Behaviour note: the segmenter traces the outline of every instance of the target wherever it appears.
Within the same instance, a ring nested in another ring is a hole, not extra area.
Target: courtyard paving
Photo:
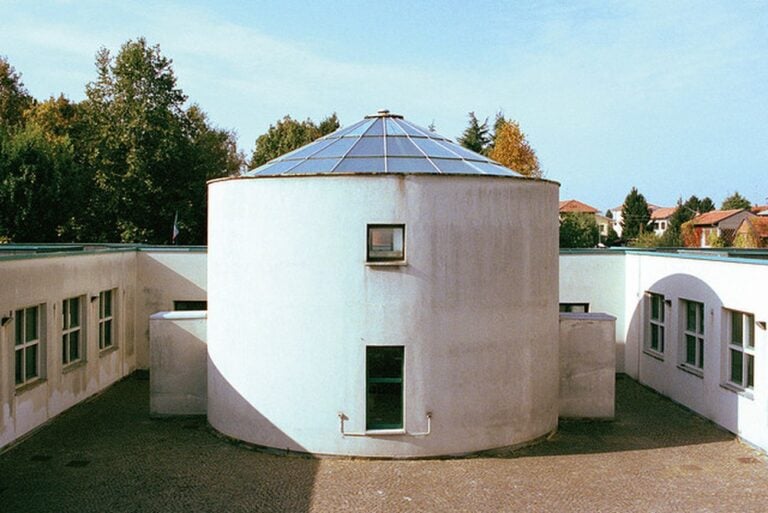
[[[148,415],[148,380],[136,373],[94,399],[72,409],[0,456],[0,512],[319,512],[768,512],[768,465],[764,455],[739,442],[731,434],[623,376],[617,379],[617,419],[613,422],[563,422],[556,435],[539,444],[517,451],[499,451],[464,459],[402,461],[324,459],[266,454],[248,449],[215,436],[202,418],[151,419]]]

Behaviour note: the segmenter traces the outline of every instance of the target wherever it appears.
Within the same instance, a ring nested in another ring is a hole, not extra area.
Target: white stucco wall
[[[615,328],[616,372],[625,372],[624,362],[626,322],[625,292],[626,282],[625,256],[623,252],[611,251],[570,251],[561,253],[559,261],[559,301],[563,303],[589,303],[589,311],[606,313],[616,317]]]
[[[136,364],[134,346],[135,255],[132,251],[103,254],[76,254],[68,256],[43,256],[0,260],[0,315],[11,316],[18,309],[41,304],[41,379],[20,388],[15,387],[14,354],[15,338],[15,318],[0,328],[0,439],[0,447],[4,446],[77,403],[105,388],[133,370]],[[61,352],[62,300],[84,295],[85,321],[83,327],[85,339],[83,361],[66,367],[62,364]],[[115,343],[113,348],[100,351],[98,345],[98,301],[90,300],[103,290],[116,289],[114,301],[115,321]]]
[[[579,418],[610,419],[614,417],[615,407],[615,317],[602,313],[560,313],[560,418]]]
[[[491,177],[381,175],[265,178],[214,182],[209,187],[209,310],[208,315],[209,379],[209,421],[218,431],[260,445],[315,453],[405,457],[461,453],[526,442],[554,430],[558,415],[557,212],[557,184]],[[341,436],[338,413],[344,412],[346,432],[365,432],[365,349],[369,345],[403,345],[405,349],[405,432],[396,436]],[[366,223],[406,223],[407,267],[385,267],[365,265]],[[427,412],[433,412],[430,436],[408,436],[427,430]]]
[[[159,312],[150,317],[150,414],[159,416],[168,415],[205,415],[207,410],[207,358],[206,335],[206,311],[186,311],[184,312]]]

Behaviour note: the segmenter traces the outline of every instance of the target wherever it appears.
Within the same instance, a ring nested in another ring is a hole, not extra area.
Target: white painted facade
[[[561,257],[561,297],[575,297],[591,303],[591,308],[613,314],[617,317],[617,358],[624,361],[623,370],[632,377],[715,422],[764,450],[768,450],[768,354],[768,334],[765,327],[768,311],[765,294],[768,289],[768,260],[720,257],[716,253],[704,254],[688,253],[674,254],[636,251],[595,253],[585,252],[564,253]],[[754,339],[754,386],[739,387],[730,384],[729,335],[730,316],[733,311],[752,314]],[[686,301],[703,304],[703,364],[701,369],[687,363],[686,316]],[[664,351],[655,351],[650,348],[650,292],[664,297]]]
[[[33,254],[0,253],[0,382],[0,448],[8,445],[77,403],[101,391],[137,368],[147,368],[149,364],[149,315],[158,309],[173,309],[173,300],[205,299],[205,251],[122,248],[112,246],[95,250]],[[17,311],[31,308],[39,312],[36,370],[38,375],[20,385],[16,385]],[[66,362],[63,353],[64,336],[63,301],[75,298],[80,306],[80,328],[76,331],[81,344],[78,358]],[[112,345],[103,349],[99,347],[99,327],[100,293],[112,290]]]
[[[409,457],[464,453],[527,442],[555,430],[558,414],[557,218],[557,183],[503,177],[432,175],[282,176],[219,181],[209,184],[208,418],[212,426],[226,435],[258,445],[320,454]],[[366,346],[404,346],[404,426],[400,431],[366,431]],[[366,264],[366,225],[372,223],[405,224],[406,265]]]

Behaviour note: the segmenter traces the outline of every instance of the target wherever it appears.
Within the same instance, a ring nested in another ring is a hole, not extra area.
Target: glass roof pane
[[[350,156],[384,156],[384,137],[367,137],[367,136],[359,139],[352,149],[347,155]]]
[[[292,169],[289,174],[302,174],[325,173],[329,172],[338,161],[340,159],[333,158],[328,159],[310,159],[302,162]]]
[[[365,119],[347,127],[342,128],[329,135],[333,138],[339,137],[357,135],[361,135],[368,126],[370,126],[371,120],[369,119]]]
[[[280,161],[290,159],[301,159],[309,156],[333,143],[337,139],[321,139],[299,148],[289,153],[282,155],[279,159]]]
[[[422,137],[428,137],[425,133],[421,132],[408,122],[401,119],[397,119],[399,120],[394,120],[407,134],[411,136]]]
[[[473,161],[471,164],[478,168],[485,173],[492,175],[513,176],[519,176],[519,173],[505,167],[490,163]]]
[[[423,153],[406,137],[401,137],[389,136],[386,138],[387,148],[387,155],[400,156],[415,156],[422,157]]]
[[[459,158],[456,154],[450,151],[433,140],[421,138],[415,138],[413,140],[415,144],[419,146],[425,153],[431,157],[433,156],[451,158]]]
[[[486,162],[489,160],[482,155],[471,151],[465,148],[458,144],[453,143],[448,141],[441,141],[440,144],[447,147],[451,150],[458,154],[462,157],[473,161],[477,160]]]
[[[384,172],[384,158],[344,158],[341,162],[334,170],[334,172]]]
[[[364,136],[383,136],[384,132],[383,131],[383,120],[380,118],[375,119],[373,125],[369,129],[369,130],[365,132]]]
[[[406,135],[402,128],[396,123],[394,119],[390,118],[385,119],[387,135],[392,135],[399,136]]]
[[[431,160],[442,172],[447,173],[477,174],[479,174],[479,172],[465,161],[456,159],[446,159],[437,158]]]
[[[370,119],[366,119],[361,122],[355,125],[349,130],[344,133],[342,137],[359,137],[370,127],[374,120]]]
[[[438,173],[438,170],[424,157],[420,158],[406,157],[388,157],[387,160],[388,172],[421,173]]]
[[[357,139],[351,138],[347,138],[333,139],[333,143],[312,156],[312,158],[337,157],[341,157],[345,155],[348,150],[354,145]]]
[[[260,175],[258,176],[275,175],[280,174],[285,171],[296,165],[298,161],[276,161],[278,162],[268,163],[263,165],[246,173],[247,176]]]

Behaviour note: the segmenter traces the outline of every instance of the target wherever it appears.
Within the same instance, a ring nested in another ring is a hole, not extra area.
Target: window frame
[[[666,308],[666,297],[662,294],[656,292],[646,291],[647,304],[645,350],[655,355],[663,356],[666,348],[666,321],[667,317]],[[656,306],[657,311],[655,316],[654,306]],[[654,342],[654,334],[656,334],[655,343]]]
[[[406,225],[395,223],[370,223],[366,225],[366,264],[373,265],[403,265],[406,261]],[[393,235],[395,230],[400,230],[401,247],[398,252],[394,247],[394,235],[393,238],[393,249],[389,252],[397,254],[391,255],[376,254],[376,250],[373,249],[373,231],[379,229],[389,229],[393,230]]]
[[[44,361],[44,338],[42,316],[44,309],[42,303],[16,309],[14,315],[14,381],[16,389],[26,386],[44,379],[42,362]],[[28,329],[27,320],[29,311],[35,311],[35,338],[28,338]],[[34,375],[29,376],[27,372],[28,362],[28,352],[34,347],[35,352]],[[21,379],[18,378],[21,373]]]
[[[724,347],[725,353],[724,383],[741,391],[754,391],[755,367],[756,360],[755,347],[755,318],[753,313],[730,309],[724,309],[725,313]],[[739,353],[741,358],[740,367],[741,378],[738,382],[734,380],[734,364],[733,360],[734,352]],[[734,336],[735,316],[739,316],[741,326],[740,331],[741,338],[740,343],[735,343]]]
[[[404,430],[405,426],[405,346],[399,345],[387,345],[383,346],[366,346],[365,355],[365,381],[366,385],[365,396],[365,420],[366,432],[387,431],[397,431]],[[391,423],[386,423],[376,422],[371,418],[372,408],[372,398],[371,385],[377,385],[380,384],[400,384],[399,407],[399,422]],[[391,376],[387,377],[383,376],[371,377],[371,357],[374,352],[388,350],[390,351],[394,349],[399,349],[399,355],[400,363],[399,376]]]
[[[85,361],[85,325],[84,296],[80,295],[64,299],[62,302],[61,319],[62,365],[68,367],[76,364]],[[77,303],[77,325],[72,326],[72,305]],[[75,344],[71,343],[73,338],[75,339]],[[73,353],[74,346],[76,353]]]
[[[98,313],[97,317],[98,331],[98,346],[100,351],[105,351],[116,347],[115,340],[115,317],[115,305],[116,289],[108,289],[99,292],[98,301]],[[109,296],[109,312],[106,311],[107,304],[105,300]]]
[[[704,361],[705,341],[705,305],[703,302],[686,299],[681,299],[681,311],[680,348],[681,360],[680,365],[697,373],[703,373],[705,360]],[[695,314],[693,318],[693,325],[694,329],[690,329],[689,305],[693,306]],[[690,361],[691,352],[690,339],[693,339],[692,354],[693,358],[693,362]]]

